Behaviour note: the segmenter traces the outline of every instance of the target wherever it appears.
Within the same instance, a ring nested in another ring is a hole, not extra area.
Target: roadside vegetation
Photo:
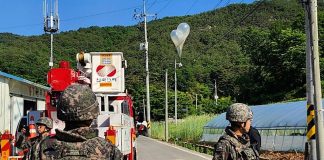
[[[169,141],[174,142],[172,143],[177,143],[177,141],[194,143],[198,143],[201,137],[202,137],[203,129],[204,125],[209,121],[215,117],[217,115],[205,114],[206,115],[189,116],[183,119],[179,119],[177,126],[174,121],[173,119],[169,124]],[[151,126],[151,132],[152,138],[158,139],[161,140],[165,140],[165,122],[153,122]]]

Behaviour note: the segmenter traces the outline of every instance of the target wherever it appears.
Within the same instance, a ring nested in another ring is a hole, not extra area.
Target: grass
[[[178,141],[195,143],[199,142],[203,132],[203,126],[209,121],[215,117],[215,115],[201,115],[197,116],[188,116],[187,118],[180,120],[178,120],[178,124],[176,126],[175,122],[169,122],[169,141],[173,141],[176,142]],[[164,131],[165,133],[165,122],[153,122],[151,126],[151,134],[152,138],[163,140],[165,140]]]
[[[204,146],[204,144],[200,144],[199,141],[201,138],[203,133],[203,129],[204,125],[215,117],[215,115],[202,115],[198,116],[190,116],[184,119],[178,120],[177,126],[174,121],[169,121],[169,142],[185,147],[189,149],[204,153],[211,154],[213,150],[208,147]],[[301,136],[305,134],[305,128],[281,128],[279,129],[260,129],[259,131],[261,135],[266,136]],[[151,126],[151,137],[157,139],[166,141],[164,136],[165,130],[165,122],[153,122]],[[211,134],[222,134],[225,129],[206,129],[205,132]]]

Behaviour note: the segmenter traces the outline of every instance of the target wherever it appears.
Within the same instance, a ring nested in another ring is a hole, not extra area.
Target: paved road
[[[147,137],[139,136],[137,140],[137,146],[138,160],[211,160],[212,156],[192,151],[182,147],[180,147],[163,142],[152,139]]]

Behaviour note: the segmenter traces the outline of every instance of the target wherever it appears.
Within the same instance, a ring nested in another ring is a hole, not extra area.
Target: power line
[[[193,7],[198,1],[199,0],[195,0],[194,2],[188,10],[187,9],[186,15],[188,15],[188,14]]]
[[[215,7],[212,8],[217,9],[223,1],[224,0],[220,0],[215,6]],[[230,2],[230,0],[228,0],[226,4],[223,6],[227,6]],[[242,4],[244,0],[240,0],[242,1],[238,2],[238,4]]]
[[[242,0],[238,3],[240,4],[245,0]]]
[[[136,8],[141,7],[141,5],[137,5],[137,6],[130,7],[116,10],[108,11],[94,14],[83,16],[74,17],[62,20],[60,21],[69,21],[83,19],[96,16],[107,14],[110,14],[114,13],[128,10],[132,10]]]
[[[223,1],[224,0],[220,0],[216,5],[214,8],[215,9],[217,9],[219,6]]]
[[[89,15],[83,16],[74,17],[65,19],[62,19],[61,22],[64,22],[77,20],[84,19],[97,16],[106,14],[110,14],[123,11],[134,9],[138,7],[140,7],[140,5],[136,6],[120,9],[118,10],[116,10],[103,12]],[[43,25],[43,23],[36,23],[38,24],[33,24],[21,25],[5,27],[0,27],[0,29],[11,29],[18,28],[29,27]]]
[[[136,9],[137,8],[142,6],[140,5],[135,6],[126,8],[124,8],[116,10],[109,11],[97,13],[83,16],[73,17],[65,19],[62,19],[59,21],[64,22],[77,20],[84,19],[97,16],[107,14],[111,14],[123,11]],[[36,23],[34,24],[19,25],[15,26],[1,27],[0,28],[1,29],[8,29],[21,28],[26,27],[39,26],[44,24],[42,23]],[[157,1],[157,0],[152,3],[151,2],[151,6],[156,3],[160,3],[162,1],[158,2]]]
[[[43,23],[39,23],[35,24],[37,23],[33,24],[21,25],[14,26],[2,27],[0,27],[0,29],[9,29],[20,28],[31,27],[43,25]]]
[[[217,9],[223,1],[224,0],[220,0],[214,8],[215,9]],[[230,0],[227,0],[226,4],[223,6],[227,6],[230,2]]]
[[[224,5],[227,6],[230,2],[232,0],[228,0],[226,4]]]
[[[158,0],[156,0],[152,3],[151,4],[148,8],[147,10],[149,11],[152,7],[153,6],[154,6],[157,1]]]
[[[138,6],[134,6],[120,9],[116,10],[101,12],[93,14],[82,16],[73,17],[65,19],[61,19],[60,21],[62,22],[73,21],[77,20],[84,19],[101,15],[107,14],[111,14],[124,11],[131,10],[135,9],[139,7],[142,7],[142,5],[136,5]],[[17,25],[16,26],[0,27],[1,30],[8,29],[23,28],[28,27],[41,26],[44,24],[42,23],[35,23],[35,24]],[[165,1],[160,0],[162,1],[155,0],[154,2],[150,3],[150,8],[154,5],[158,3],[161,3]],[[168,4],[169,4],[171,0],[169,0]]]
[[[138,5],[136,6],[125,8],[120,9],[116,10],[108,11],[94,14],[90,15],[75,17],[73,17],[68,19],[60,20],[63,21],[69,21],[78,19],[82,19],[96,16],[106,14],[110,14],[123,11],[137,9],[135,8],[142,7],[142,5]],[[159,1],[155,0],[154,2],[150,3],[150,7],[148,8],[150,8],[157,3],[161,3],[163,1]]]
[[[163,6],[157,13],[158,14],[163,10],[170,4],[171,0],[167,0],[169,1],[166,3],[167,4]]]
[[[227,32],[219,39],[222,40],[226,37],[228,37],[228,36],[238,24],[240,24],[247,18],[252,15],[265,0],[260,0],[262,1],[258,1],[258,2],[255,6],[249,13],[245,15],[241,18],[240,19],[238,22],[234,23],[234,25],[227,31],[229,32]],[[213,48],[216,44],[212,46]],[[260,42],[261,45],[263,42]]]
[[[59,21],[63,22],[72,21],[89,18],[92,17],[98,16],[106,14],[111,14],[128,10],[132,10],[137,8],[140,7],[141,7],[141,5],[137,5],[132,7],[124,8],[116,10],[109,11],[92,14],[83,16],[73,17],[65,19],[62,19]],[[35,23],[35,24],[17,25],[16,26],[0,27],[1,30],[8,29],[22,28],[29,27],[40,26],[44,24],[42,23]],[[166,4],[158,11],[156,13],[158,14],[162,12],[165,8],[169,6],[172,1],[170,0],[168,0]],[[155,1],[151,3],[150,8],[154,5],[158,3],[161,3],[166,1],[161,1],[155,0]],[[196,0],[189,9],[186,13],[187,14],[189,13],[192,8],[198,1],[199,0]],[[219,6],[223,1],[224,0],[220,0],[216,6],[214,8],[220,7]],[[228,4],[230,0],[228,0],[227,4]],[[244,0],[241,0],[240,4],[241,2]]]
[[[252,8],[252,10],[247,14],[241,18],[240,19],[238,22],[234,23],[234,25],[228,30],[229,31],[225,33],[224,36],[223,35],[221,39],[222,39],[228,36],[233,30],[236,26],[240,24],[255,12],[258,8],[265,0],[260,0],[262,1],[258,1],[258,2],[254,8]]]

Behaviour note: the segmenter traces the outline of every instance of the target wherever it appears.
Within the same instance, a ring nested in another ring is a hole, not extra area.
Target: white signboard
[[[124,92],[125,89],[124,84],[125,83],[124,76],[124,69],[122,65],[123,52],[91,52],[92,62],[92,90],[97,93],[115,93]]]

